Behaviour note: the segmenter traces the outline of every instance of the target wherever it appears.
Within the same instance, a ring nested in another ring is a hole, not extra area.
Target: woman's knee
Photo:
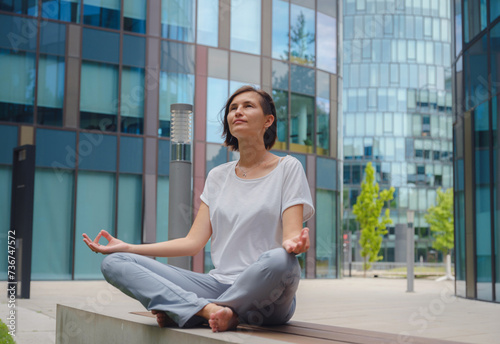
[[[105,256],[105,257],[101,263],[101,271],[104,276],[106,278],[114,273],[118,267],[117,264],[125,260],[126,260],[126,254],[122,253],[115,253]]]
[[[265,266],[265,268],[281,275],[285,274],[290,275],[294,275],[298,274],[300,277],[300,266],[294,254],[289,253],[288,254],[284,248],[276,248],[263,253],[259,259],[260,264]]]

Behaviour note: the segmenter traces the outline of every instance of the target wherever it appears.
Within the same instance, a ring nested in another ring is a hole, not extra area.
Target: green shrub
[[[11,344],[15,344],[15,342],[9,333],[8,327],[0,320],[0,343]]]

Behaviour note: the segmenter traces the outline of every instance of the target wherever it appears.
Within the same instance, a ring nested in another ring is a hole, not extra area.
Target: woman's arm
[[[283,241],[282,245],[288,253],[292,253],[299,254],[307,251],[310,245],[309,234],[309,228],[302,228],[303,210],[303,204],[298,205],[295,205],[288,208],[283,212]]]
[[[113,237],[103,229],[93,241],[84,233],[82,238],[92,251],[107,254],[115,252],[125,252],[134,253],[147,256],[163,257],[192,256],[199,252],[207,243],[212,233],[208,206],[202,202],[194,222],[189,232],[186,237],[152,244],[143,244],[135,245],[126,243]],[[104,245],[99,244],[99,240],[102,236],[108,240],[108,244]]]

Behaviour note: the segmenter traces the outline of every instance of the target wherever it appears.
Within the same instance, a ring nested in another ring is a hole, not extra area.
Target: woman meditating
[[[310,192],[304,171],[299,161],[291,156],[279,157],[269,152],[276,139],[276,109],[272,99],[266,92],[245,85],[230,96],[224,108],[223,135],[227,146],[240,153],[240,159],[213,168],[208,175],[201,197],[202,201],[192,227],[186,237],[158,243],[134,245],[123,242],[102,230],[93,241],[84,233],[83,239],[90,249],[96,253],[109,254],[102,262],[102,272],[107,281],[128,295],[138,300],[157,317],[158,324],[162,327],[174,323],[180,327],[192,327],[207,321],[213,332],[235,329],[239,323],[258,325],[276,325],[286,323],[293,315],[295,308],[295,295],[300,278],[300,267],[295,255],[305,252],[309,249],[309,229],[301,227],[314,213]],[[189,271],[161,263],[147,256],[168,257],[195,255],[204,248],[210,238],[212,259],[215,268],[206,274]],[[102,236],[109,242],[105,245],[98,243]]]

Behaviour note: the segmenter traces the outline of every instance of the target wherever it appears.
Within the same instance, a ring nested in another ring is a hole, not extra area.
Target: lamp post
[[[414,292],[414,232],[413,228],[414,218],[414,210],[408,210],[407,213],[408,230],[407,233],[407,292]]]
[[[168,229],[168,240],[180,238],[186,236],[191,226],[191,164],[192,118],[193,106],[189,104],[171,104],[171,154],[169,178],[169,206]],[[169,257],[168,263],[178,267],[190,270],[190,257]]]

